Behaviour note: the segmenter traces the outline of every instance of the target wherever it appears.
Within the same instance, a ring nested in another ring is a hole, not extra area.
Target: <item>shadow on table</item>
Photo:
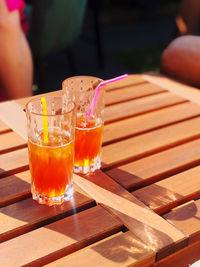
[[[173,175],[177,174],[177,170],[171,171],[161,172],[158,174],[148,178],[143,178],[138,176],[133,173],[123,170],[119,168],[115,168],[106,172],[106,174],[118,183],[125,188],[137,198],[153,210],[158,214],[162,214],[169,211],[177,206],[185,203],[192,200],[197,200],[200,196],[200,190],[197,188],[196,192],[186,195],[181,194],[176,192],[176,187],[172,190],[165,187],[159,186],[161,185],[155,183],[168,178]]]
[[[104,241],[106,249],[103,248],[102,244],[95,244],[93,240],[98,241],[98,237],[92,236],[92,243],[89,237],[84,237],[88,241],[79,240],[79,236],[81,229],[85,229],[87,236],[87,228],[92,229],[98,226],[93,224],[92,218],[87,225],[79,225],[78,217],[84,210],[95,206],[95,201],[88,198],[81,193],[75,192],[74,198],[70,201],[66,202],[61,206],[55,207],[50,207],[43,205],[39,205],[30,198],[15,204],[15,208],[11,207],[11,205],[1,209],[1,213],[10,217],[11,224],[13,218],[18,220],[16,224],[15,229],[11,231],[10,238],[20,235],[43,226],[47,229],[62,234],[75,241],[75,245],[70,245],[71,249],[67,247],[61,251],[61,254],[52,255],[51,260],[55,260],[59,257],[62,257],[87,246],[93,243],[92,247],[90,248],[108,259],[115,262],[122,263],[132,256],[133,259],[140,257],[145,246],[149,249],[161,248],[165,247],[168,254],[170,250],[173,252],[178,248],[186,246],[187,238],[174,244],[174,240],[170,236],[165,233],[165,229],[160,229],[158,227],[152,227],[153,221],[146,224],[143,223],[142,214],[146,215],[146,209],[143,203],[134,200],[132,194],[113,181],[111,178],[99,171],[97,175],[85,176],[79,178],[86,181],[92,186],[93,194],[96,198],[95,199],[98,203],[98,193],[96,196],[96,192],[100,193],[100,197],[103,201],[103,207],[108,208],[111,213],[115,214],[120,221],[122,217],[124,222],[129,223],[124,226],[133,232],[133,236],[128,236],[124,238],[123,244],[117,243],[117,237],[111,235],[108,240]],[[139,218],[137,219],[134,206],[140,206],[142,215],[138,213]],[[59,222],[54,221],[60,219],[65,219],[65,227],[60,227]],[[70,216],[71,231],[66,230],[68,219]],[[161,257],[165,256],[166,251],[161,251]],[[106,238],[106,232],[104,236],[102,233],[101,238]],[[111,198],[112,202],[106,202]],[[44,256],[44,263],[47,260]],[[135,238],[134,234],[136,234],[138,238]],[[130,206],[130,210],[126,209]],[[84,202],[84,205],[79,203]],[[83,202],[83,196],[85,199]],[[119,251],[121,252],[119,256]]]
[[[183,221],[188,219],[195,218],[196,220],[200,220],[200,216],[195,215],[198,213],[198,209],[194,202],[190,202],[175,210],[174,209],[172,213],[166,215],[166,217],[168,220],[173,219],[177,221]]]
[[[0,208],[1,208],[6,205],[9,205],[21,200],[32,197],[31,196],[30,183],[30,176],[27,175],[27,179],[26,177],[24,180],[19,177],[18,174],[14,174],[16,175],[11,175],[7,177],[3,178],[0,179]],[[21,175],[25,174],[25,176],[27,172],[26,171],[21,173],[23,174]],[[1,172],[1,168],[0,170]]]

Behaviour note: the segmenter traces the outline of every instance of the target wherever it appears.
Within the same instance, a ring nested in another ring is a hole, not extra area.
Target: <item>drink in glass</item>
[[[88,114],[91,103],[94,96],[95,90],[98,85],[102,80],[95,77],[85,76],[75,76],[67,79],[63,81],[63,88],[65,93],[68,98],[76,102],[77,111],[75,133],[75,147],[74,170],[75,173],[86,173],[93,172],[101,167],[101,151],[103,131],[104,109],[104,96],[105,90],[104,86],[101,90],[92,114],[88,121]]]
[[[75,115],[75,106],[73,102],[68,102],[64,97],[60,96],[61,97],[46,97],[47,107],[47,115],[44,115],[41,100],[42,99],[38,98],[29,102],[26,109],[28,126],[28,141],[29,161],[31,176],[31,188],[33,199],[37,200],[40,203],[50,205],[56,205],[61,204],[72,196],[73,192],[72,185],[72,179],[74,156],[74,137]],[[45,119],[47,123],[47,129],[44,123]],[[47,139],[43,138],[47,133]]]

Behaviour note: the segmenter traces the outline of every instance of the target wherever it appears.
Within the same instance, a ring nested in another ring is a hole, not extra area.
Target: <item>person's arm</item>
[[[166,74],[168,76],[185,83],[192,86],[199,87],[200,89],[200,36],[193,36],[190,35],[186,36],[182,36],[177,38],[173,40],[163,52],[161,56],[160,68],[162,73]]]
[[[0,64],[0,83],[9,99],[18,98],[32,95],[33,66],[32,56],[30,50],[29,45],[23,32],[21,28],[20,21],[20,15],[18,10],[15,10],[9,13],[5,0],[0,0]]]

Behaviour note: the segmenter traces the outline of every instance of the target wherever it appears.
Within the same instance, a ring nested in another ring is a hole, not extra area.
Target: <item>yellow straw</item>
[[[48,128],[47,113],[47,106],[45,97],[41,97],[42,106],[43,110],[43,126],[44,130],[43,139],[44,143],[48,143]]]

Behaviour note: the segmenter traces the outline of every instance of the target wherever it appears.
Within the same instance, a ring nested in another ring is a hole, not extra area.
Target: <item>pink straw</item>
[[[101,87],[104,85],[108,84],[109,83],[117,81],[125,78],[128,77],[128,74],[123,74],[125,75],[118,76],[118,77],[103,81],[100,83],[98,85],[93,98],[89,111],[87,114],[87,123],[88,123],[91,116],[93,112],[93,110],[96,104],[98,95],[99,95]]]

